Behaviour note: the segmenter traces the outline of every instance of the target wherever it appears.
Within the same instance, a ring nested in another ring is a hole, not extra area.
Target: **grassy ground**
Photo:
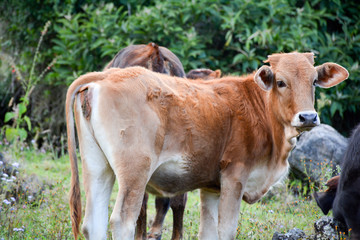
[[[69,187],[70,170],[68,157],[55,158],[53,154],[25,149],[15,150],[7,146],[1,145],[0,150],[11,163],[18,163],[20,176],[30,177],[34,174],[38,176],[40,182],[44,182],[48,185],[41,194],[30,199],[22,193],[12,196],[4,194],[11,184],[17,184],[16,180],[10,181],[10,176],[4,178],[0,183],[1,190],[0,199],[0,239],[72,239],[67,194]],[[275,189],[274,193],[257,203],[250,205],[242,203],[238,226],[237,239],[271,239],[275,231],[285,232],[295,227],[304,230],[307,235],[313,234],[313,222],[323,216],[314,201],[305,197],[293,197],[288,188],[289,183],[285,183]],[[199,191],[193,191],[188,194],[188,201],[185,212],[184,223],[184,239],[197,239],[200,213]],[[163,239],[171,239],[172,215],[170,210],[165,221],[163,233]],[[155,215],[154,206],[154,197],[150,196],[148,208],[148,222],[152,221]],[[111,199],[110,208],[114,205],[116,185]]]
[[[316,205],[315,201],[305,198],[296,198],[285,192],[285,186],[275,191],[281,195],[266,199],[251,205],[242,202],[237,231],[237,235],[236,239],[271,239],[275,231],[283,233],[295,227],[303,230],[308,235],[313,234],[313,223],[323,216],[321,212]],[[199,210],[199,191],[194,191],[188,194],[188,202],[186,207],[184,227],[184,239],[197,239],[200,213]],[[172,214],[169,210],[163,232],[164,239],[170,239],[172,226]],[[150,209],[150,220],[155,214],[152,206]]]

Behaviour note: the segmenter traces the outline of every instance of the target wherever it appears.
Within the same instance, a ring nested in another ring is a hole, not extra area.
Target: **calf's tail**
[[[69,197],[70,214],[72,223],[72,230],[76,240],[80,231],[80,224],[82,215],[81,204],[81,197],[79,177],[76,150],[75,130],[74,121],[74,117],[73,108],[76,94],[77,94],[80,88],[86,84],[102,80],[106,77],[106,73],[94,72],[82,76],[75,80],[69,87],[67,92],[66,101],[66,115],[67,131],[68,151],[70,160],[71,170],[71,179]]]

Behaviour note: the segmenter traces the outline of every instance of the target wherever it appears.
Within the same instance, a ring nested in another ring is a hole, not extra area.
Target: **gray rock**
[[[301,179],[311,176],[312,181],[319,182],[321,174],[324,170],[331,167],[334,173],[331,175],[336,175],[336,165],[339,165],[348,144],[348,139],[344,137],[333,128],[330,125],[322,124],[307,132],[305,132],[299,137],[295,147],[292,151],[288,159],[291,169],[295,176]],[[326,181],[325,179],[320,181]]]
[[[297,228],[296,228],[289,230],[287,233],[283,234],[276,232],[274,234],[272,238],[272,240],[293,240],[306,239],[306,234],[301,230]]]
[[[338,236],[338,234],[336,230],[337,222],[331,217],[327,216],[323,216],[321,219],[317,220],[314,224],[315,233],[314,238],[316,240],[334,240],[339,239]]]

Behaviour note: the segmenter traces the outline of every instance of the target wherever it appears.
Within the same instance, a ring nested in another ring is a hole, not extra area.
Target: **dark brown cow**
[[[134,66],[141,66],[153,71],[179,77],[186,77],[182,64],[175,54],[174,54],[169,50],[154,43],[150,43],[147,45],[131,45],[121,50],[117,54],[109,64],[105,68],[105,70],[113,67],[120,68],[124,68]]]
[[[221,70],[218,69],[214,71],[209,69],[192,69],[194,70],[190,70],[186,75],[186,78],[191,79],[195,79],[193,80],[200,79],[205,80],[216,79],[221,77]]]
[[[146,45],[131,45],[119,51],[109,64],[105,68],[104,70],[111,68],[123,68],[135,66],[141,66],[153,71],[179,77],[185,77],[185,73],[180,60],[169,50],[154,43],[150,43]],[[170,206],[173,212],[173,231],[172,240],[182,239],[183,229],[183,216],[187,198],[186,193],[170,198],[166,198],[156,197],[155,203],[156,205],[156,215],[148,235],[148,239],[161,239],[162,226],[167,212]],[[146,239],[147,211],[146,212],[148,196],[145,192],[141,211],[137,223],[136,234],[135,239]],[[202,77],[208,77],[206,76],[214,73],[210,72],[205,72]]]
[[[360,125],[358,125],[353,132],[349,141],[349,145],[344,156],[341,166],[341,175],[334,177],[327,182],[328,189],[324,192],[318,193],[313,193],[318,205],[326,216],[332,208],[334,218],[339,221],[342,225],[346,226],[348,232],[351,240],[360,240]]]
[[[242,77],[233,76],[207,81],[191,81],[152,72],[142,67],[115,69],[83,75],[72,83],[67,92],[66,106],[68,145],[72,173],[70,195],[70,208],[74,234],[76,238],[81,220],[81,201],[76,154],[74,116],[78,135],[86,197],[85,216],[82,229],[86,239],[105,239],[108,223],[108,205],[113,184],[116,178],[120,186],[110,221],[113,239],[134,239],[136,226],[145,190],[155,195],[169,197],[200,188],[201,206],[199,239],[235,239],[241,199],[252,204],[265,195],[271,186],[286,176],[288,169],[287,157],[294,144],[298,134],[319,124],[319,118],[314,109],[315,86],[332,87],[349,77],[346,69],[334,63],[328,63],[315,67],[313,53],[290,53],[269,55],[270,66],[263,66],[254,74]],[[83,89],[87,89],[92,112],[88,118],[81,112],[81,102],[77,94]]]

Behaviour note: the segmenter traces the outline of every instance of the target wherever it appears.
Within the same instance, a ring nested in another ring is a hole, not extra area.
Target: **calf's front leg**
[[[146,192],[144,195],[143,201],[139,215],[136,223],[136,227],[135,240],[146,240],[147,222],[147,209],[148,195]]]
[[[200,222],[199,239],[204,240],[217,240],[218,238],[218,213],[219,195],[218,193],[210,192],[203,189],[200,190],[201,207],[200,218]]]
[[[237,166],[232,166],[222,171],[221,176],[221,188],[219,206],[219,212],[218,235],[220,240],[228,240],[235,239],[238,220],[240,209],[240,205],[244,192],[247,177],[245,173],[243,172],[241,167]]]
[[[136,222],[138,218],[143,200],[147,181],[148,171],[149,168],[147,164],[150,164],[150,157],[148,157],[144,154],[140,154],[137,156],[129,155],[131,156],[124,155],[112,161],[113,163],[117,163],[116,167],[114,171],[116,175],[119,185],[118,193],[113,211],[110,218],[110,225],[112,232],[112,236],[114,240],[133,240],[135,236],[135,230]],[[128,171],[128,166],[132,167],[133,171]]]

